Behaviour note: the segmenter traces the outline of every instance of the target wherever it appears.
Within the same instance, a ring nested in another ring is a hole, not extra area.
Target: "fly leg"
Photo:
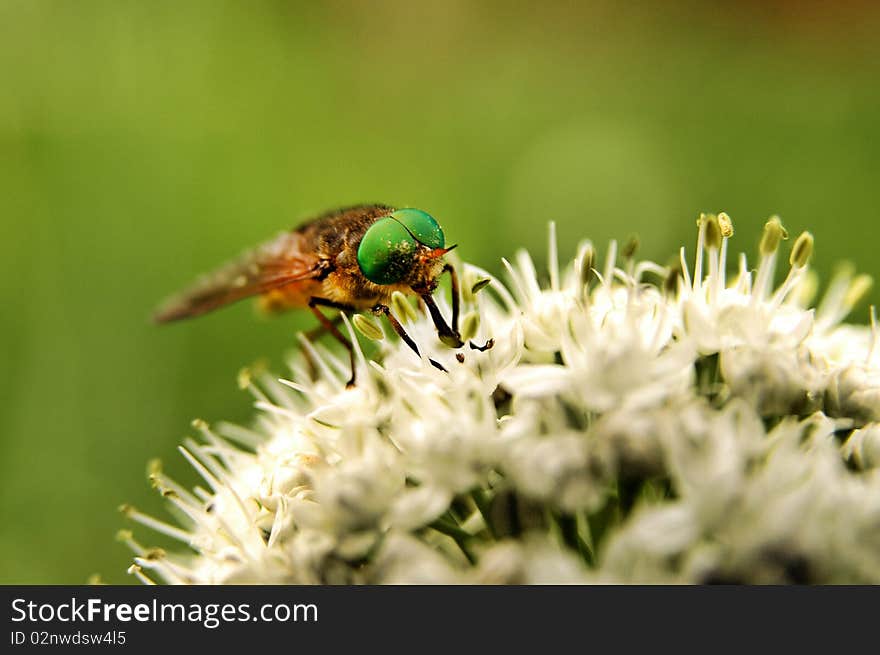
[[[457,329],[453,330],[445,321],[430,293],[425,292],[419,294],[428,309],[430,315],[438,331],[438,335],[441,341],[446,345],[452,348],[461,348],[465,343],[462,341]],[[458,316],[454,314],[456,321]]]
[[[460,311],[460,289],[458,277],[454,267],[450,264],[446,263],[443,268],[443,272],[448,272],[450,276],[451,288],[452,317],[451,322],[451,330],[455,335],[459,335],[459,327],[458,327]]]
[[[341,333],[336,324],[342,317],[338,317],[334,321],[326,317],[318,307],[326,307],[338,310],[342,312],[350,312],[354,311],[352,307],[319,297],[311,297],[308,304],[309,308],[321,324],[321,328],[328,332],[348,350],[349,354],[351,370],[351,376],[346,385],[349,388],[354,386],[356,378],[356,368],[355,351],[351,342]]]
[[[417,292],[427,308],[437,329],[440,340],[449,347],[458,348],[463,347],[464,343],[461,338],[458,325],[460,312],[460,286],[457,274],[453,266],[447,262],[443,269],[443,273],[449,273],[451,284],[451,299],[452,309],[451,326],[447,325],[430,293]],[[470,343],[471,349],[483,352],[493,347],[494,341],[490,339],[483,347]]]
[[[328,332],[327,328],[322,324],[314,328],[303,333],[304,337],[311,342],[316,340]],[[338,313],[338,315],[329,320],[332,324],[338,327],[342,322],[342,315]]]
[[[415,342],[407,333],[401,324],[387,306],[378,303],[372,310],[374,314],[380,314],[384,315],[394,330],[398,335],[417,356],[421,357],[420,352]],[[429,358],[429,362],[436,368],[445,372],[448,372],[446,368],[434,360]]]
[[[452,326],[450,330],[457,340],[459,345],[453,347],[458,348],[464,345],[458,330],[458,319],[461,303],[461,289],[458,283],[458,274],[452,264],[446,264],[443,268],[443,273],[449,273],[449,280],[452,293]],[[495,339],[489,339],[484,346],[478,346],[472,341],[468,344],[472,350],[478,350],[481,352],[485,352],[495,345]],[[440,331],[440,327],[434,319],[434,325],[437,325],[437,330]],[[434,310],[431,310],[431,318],[434,318]],[[427,305],[430,311],[431,305]],[[439,317],[440,313],[438,310],[437,314]],[[441,331],[441,340],[443,338]]]

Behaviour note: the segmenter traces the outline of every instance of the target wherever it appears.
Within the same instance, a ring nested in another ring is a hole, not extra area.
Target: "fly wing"
[[[155,321],[160,323],[198,316],[242,299],[263,293],[296,282],[320,277],[325,267],[323,260],[313,253],[305,252],[303,236],[297,232],[284,233],[199,279],[189,288],[162,304],[154,316]]]

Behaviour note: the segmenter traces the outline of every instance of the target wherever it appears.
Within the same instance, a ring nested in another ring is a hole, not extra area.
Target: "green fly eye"
[[[401,280],[411,267],[418,243],[404,225],[389,216],[379,219],[368,228],[359,245],[357,253],[357,261],[362,272],[367,279],[379,285],[393,284]]]
[[[430,248],[443,248],[445,244],[445,238],[442,230],[434,218],[425,212],[414,208],[405,208],[394,211],[390,216],[398,221],[421,243]]]

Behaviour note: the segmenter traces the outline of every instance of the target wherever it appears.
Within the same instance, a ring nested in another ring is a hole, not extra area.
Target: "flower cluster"
[[[777,217],[766,222],[756,270],[742,256],[728,267],[729,216],[701,215],[693,266],[683,250],[672,268],[637,260],[634,241],[619,250],[613,241],[602,263],[592,243],[582,243],[573,262],[561,271],[551,224],[548,276],[540,276],[527,252],[507,263],[508,286],[473,265],[462,264],[462,337],[494,347],[453,350],[440,342],[428,314],[397,296],[394,310],[421,351],[421,358],[364,315],[344,324],[356,345],[358,332],[376,353],[368,359],[357,345],[358,384],[347,389],[348,362],[334,350],[303,340],[288,380],[244,372],[241,383],[255,395],[259,413],[252,428],[195,421],[199,436],[180,447],[205,484],[186,490],[153,466],[150,479],[168,501],[175,523],[160,521],[126,505],[130,519],[182,542],[180,552],[143,547],[128,530],[120,534],[137,555],[130,571],[145,582],[194,583],[851,583],[880,583],[880,350],[875,319],[869,327],[841,323],[870,287],[870,279],[842,268],[815,309],[809,307],[818,284],[808,265],[814,242],[808,232],[794,239],[781,285],[774,282],[786,232]]]

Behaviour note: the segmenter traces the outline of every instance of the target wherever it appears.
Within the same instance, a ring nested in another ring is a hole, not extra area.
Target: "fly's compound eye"
[[[444,248],[445,244],[444,233],[434,218],[422,210],[411,208],[403,208],[395,211],[390,215],[406,228],[417,241],[432,249]]]
[[[396,219],[389,216],[379,219],[368,228],[359,245],[357,253],[357,261],[362,272],[367,279],[376,284],[383,285],[393,284],[400,281],[411,267],[418,246],[418,242],[411,231]]]

